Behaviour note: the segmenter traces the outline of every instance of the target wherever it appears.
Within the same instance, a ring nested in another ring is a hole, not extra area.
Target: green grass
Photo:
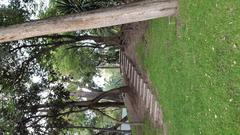
[[[142,41],[136,51],[144,70],[148,73],[151,82],[156,92],[164,113],[164,120],[167,125],[168,131],[170,135],[193,135],[197,134],[210,135],[235,135],[240,134],[240,0],[179,0],[179,16],[176,18],[181,22],[181,26],[177,29],[175,24],[176,19],[172,17],[170,23],[168,18],[164,18],[150,21],[148,30],[145,35],[145,41]],[[176,35],[177,30],[179,34],[178,38]]]
[[[149,121],[146,117],[145,120],[142,122],[144,123],[143,128],[143,135],[161,135],[162,134],[162,130],[155,128],[154,127],[150,121],[150,119]],[[136,130],[134,127],[130,130],[132,130],[132,135],[137,135]]]

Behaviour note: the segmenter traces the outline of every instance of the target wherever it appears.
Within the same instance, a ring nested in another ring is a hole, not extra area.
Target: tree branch
[[[77,108],[88,107],[101,107],[99,108],[104,107],[120,107],[124,106],[124,103],[122,102],[101,102],[85,101],[73,101],[71,102],[66,102],[59,106],[63,107],[62,108],[62,109],[67,107],[70,108],[74,108],[79,107]],[[58,106],[58,104],[51,103],[47,103],[45,104],[40,104],[32,106],[28,106],[24,109],[27,110],[31,110],[33,108],[38,108],[36,109],[45,108],[49,108]]]
[[[101,94],[92,100],[93,103],[95,103],[102,99],[102,98],[111,94],[115,92],[126,92],[126,90],[128,86],[124,86],[122,87],[116,88],[105,92]]]
[[[66,35],[48,35],[44,36],[37,37],[39,38],[51,38],[55,40],[62,40],[64,41],[62,41],[52,42],[44,44],[40,44],[24,45],[17,47],[9,51],[12,52],[19,49],[26,48],[41,47],[52,46],[56,45],[60,46],[69,44],[74,43],[81,41],[88,40],[94,40],[97,44],[94,45],[96,46],[84,46],[84,47],[101,48],[103,47],[99,46],[103,44],[108,44],[106,47],[119,45],[119,37],[108,37],[94,36],[86,35],[82,36]],[[80,46],[73,46],[76,47],[82,47]],[[63,39],[67,39],[69,40],[65,40]],[[111,45],[114,44],[116,45]]]
[[[62,113],[58,113],[54,115],[47,115],[49,114],[43,115],[39,115],[28,117],[28,118],[22,121],[26,121],[34,118],[49,118],[61,116],[66,115],[73,113],[77,113],[85,111],[89,109],[90,108],[86,108],[79,110],[74,110],[76,111],[73,110]]]
[[[94,108],[89,108],[91,109],[98,112],[102,115],[107,117],[111,119],[117,123],[119,124],[123,124],[136,125],[143,125],[143,123],[133,122],[124,122],[120,121],[117,119],[116,119],[109,115],[105,113],[98,109]]]
[[[57,127],[55,128],[66,129],[76,128],[80,129],[78,128],[83,129],[89,129],[101,131],[107,132],[120,133],[129,133],[132,131],[130,130],[120,130],[108,128],[100,128],[96,127],[82,126],[67,125],[63,127]]]
[[[52,42],[44,44],[36,44],[28,45],[24,45],[14,48],[11,50],[9,51],[11,52],[24,48],[29,48],[40,47],[55,46],[59,47],[65,45],[72,44],[70,43],[74,43],[77,41],[73,40],[67,40],[69,41],[64,41]]]
[[[122,125],[120,124],[116,123],[118,124],[116,124],[110,128],[108,129],[116,129],[120,126]],[[126,116],[120,121],[123,122],[127,121],[128,117]],[[106,131],[100,131],[96,134],[94,135],[101,135]]]

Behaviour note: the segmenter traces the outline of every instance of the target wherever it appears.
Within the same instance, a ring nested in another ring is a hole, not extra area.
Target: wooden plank
[[[138,75],[136,69],[135,72],[135,87],[137,90],[138,91],[140,90],[138,89],[137,89],[137,85],[138,81],[137,78],[138,80]]]
[[[141,96],[143,93],[143,88],[141,82],[142,79],[140,75],[139,76],[139,91],[141,91],[139,94],[141,100],[142,100],[142,96]]]
[[[153,95],[151,93],[150,95],[150,99],[149,104],[150,104],[149,108],[150,112],[150,117],[152,113],[152,111],[153,107],[152,109],[153,104],[152,106]]]
[[[134,72],[134,79],[133,86],[136,90],[136,80],[137,74],[135,69]]]
[[[146,97],[147,99],[146,95],[147,97],[146,93],[147,93],[146,85],[142,79],[143,94],[142,98],[145,104],[146,104]]]
[[[154,119],[157,123],[159,117],[158,108],[158,104],[156,100],[155,99],[154,110]]]
[[[153,116],[155,112],[154,108],[155,110],[155,101],[156,101],[154,96],[153,94],[152,103],[152,114]]]
[[[128,79],[130,79],[131,69],[131,62],[129,62],[128,67],[128,75],[127,73]]]
[[[143,80],[142,78],[141,80],[143,91],[143,98],[142,98],[144,103],[145,103],[146,106],[146,85]]]
[[[123,70],[123,53],[124,52],[120,51],[120,69],[122,76],[124,75]]]
[[[136,69],[135,70],[135,88],[137,88],[138,79],[137,81],[138,78],[138,75]],[[139,89],[138,88],[138,90],[139,90]]]
[[[129,81],[131,85],[132,73],[133,72],[132,69],[131,63],[129,69],[130,70],[129,77]]]
[[[144,101],[146,109],[148,108],[148,93],[147,89],[144,90],[146,90],[145,103]]]
[[[134,70],[135,72],[134,67],[132,67],[133,72],[132,73],[132,85],[134,88],[134,76],[135,78]]]
[[[133,87],[134,81],[134,67],[132,65],[132,69],[131,67],[132,71],[132,72],[131,83]]]
[[[157,109],[158,115],[158,120],[160,125],[164,124],[161,122],[163,122],[161,114],[160,106],[158,106],[158,111]]]
[[[125,53],[123,59],[124,63],[123,61],[123,66],[125,69],[126,63],[126,57]],[[125,70],[124,68],[124,72],[125,74]]]
[[[154,117],[155,109],[155,102],[156,104],[155,100],[156,101],[154,96],[153,94],[152,107],[152,114]]]
[[[159,116],[160,124],[163,124],[163,114],[161,109],[159,105]]]
[[[126,59],[126,63],[125,70],[126,75],[129,73],[127,72],[128,70],[128,65],[129,61],[127,57]]]
[[[140,92],[139,94],[141,94],[142,90],[141,85],[141,80],[140,82],[141,78],[138,73],[138,88]]]
[[[139,93],[140,92],[139,85],[139,76],[136,71],[136,89],[138,92]]]
[[[144,91],[142,83],[142,77],[139,81],[140,83],[139,87],[140,87],[141,92],[139,93],[141,100],[143,99],[142,96],[143,98],[143,93]]]
[[[152,102],[152,111],[151,115],[154,122],[154,118],[155,108],[155,101],[153,97]]]
[[[147,90],[146,103],[146,107],[148,110],[150,106],[150,102],[149,104],[150,100],[150,92],[148,88]]]

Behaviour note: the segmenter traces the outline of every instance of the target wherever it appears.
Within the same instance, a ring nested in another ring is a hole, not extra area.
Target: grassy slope
[[[170,134],[179,134],[186,135],[191,134],[218,135],[222,134],[227,135],[233,135],[240,134],[240,0],[180,0],[180,12],[178,18],[181,22],[181,26],[178,30],[181,36],[176,38],[176,29],[175,20],[172,18],[170,25],[167,18],[159,19],[151,21],[146,36],[146,42],[142,42],[137,50],[137,53],[144,68],[149,75],[152,84],[155,89],[164,112],[165,121],[167,125]]]
[[[154,128],[150,121],[146,118],[143,123],[144,123],[143,128],[142,126],[143,130],[143,135],[161,135],[162,133],[162,131],[160,129]],[[132,129],[132,133],[133,135],[137,135],[136,132],[136,130],[133,126]]]

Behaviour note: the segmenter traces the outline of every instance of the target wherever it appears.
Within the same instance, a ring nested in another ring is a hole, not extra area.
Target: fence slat
[[[133,87],[134,79],[134,67],[132,65],[132,69],[131,67],[132,71],[132,72],[131,83]]]
[[[145,95],[144,82],[142,78],[141,77],[141,81],[139,82],[141,82],[141,86],[140,86],[142,90],[142,92],[140,94],[141,97],[140,97],[143,101],[144,102]]]
[[[137,73],[135,69],[134,72],[134,81],[133,85],[135,89],[136,87],[136,83],[137,79],[136,81],[137,77]]]
[[[154,108],[154,121],[156,121],[157,123],[158,119],[158,114],[159,116],[158,111],[158,105],[157,101],[155,101]]]
[[[150,98],[149,103],[150,107],[149,105],[150,113],[150,117],[152,113],[152,94],[150,94]]]
[[[146,102],[146,108],[149,109],[150,107],[150,93],[149,89],[147,89],[147,93]]]
[[[130,79],[131,69],[131,62],[129,62],[128,67],[128,74],[127,75],[128,79]]]

